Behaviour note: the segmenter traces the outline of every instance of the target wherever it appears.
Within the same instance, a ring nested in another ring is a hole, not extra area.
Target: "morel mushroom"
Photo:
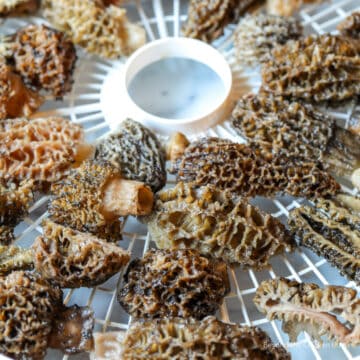
[[[172,134],[167,144],[166,145],[166,159],[171,161],[173,162],[179,159],[183,156],[184,153],[186,148],[188,147],[190,143],[184,134],[180,133],[181,132],[177,132],[173,134]]]
[[[65,32],[75,44],[85,48],[89,52],[108,58],[117,58],[124,55],[128,55],[145,43],[146,37],[144,29],[138,25],[131,23],[127,18],[125,9],[112,5],[110,1],[90,0],[42,0],[42,5],[44,16],[58,29]]]
[[[302,246],[308,247],[318,255],[326,258],[331,264],[339,269],[341,274],[360,284],[360,209],[358,205],[360,199],[348,196],[340,195],[334,199],[318,199],[315,203],[315,207],[303,206],[290,212],[289,222],[290,228]]]
[[[66,309],[62,302],[62,291],[57,287],[51,286],[47,281],[32,273],[20,271],[15,271],[5,277],[0,277],[0,353],[15,359],[43,359],[50,344],[57,344],[56,347],[67,353],[89,351],[92,347],[92,332],[94,324],[93,316],[90,309],[74,307]],[[72,319],[71,313],[81,314],[77,317],[78,321],[69,323]],[[60,327],[59,322],[63,324],[64,333],[55,330]],[[70,331],[72,333],[71,341],[64,341]]]
[[[30,206],[33,200],[33,183],[30,181],[24,181],[19,185],[1,180],[0,181],[0,245],[5,245],[10,243],[14,240],[13,229],[23,218],[27,213]]]
[[[123,179],[119,170],[110,163],[105,161],[95,161],[91,160],[85,162],[78,168],[71,171],[68,177],[61,181],[52,185],[51,189],[54,196],[49,206],[50,217],[57,223],[82,232],[89,232],[103,239],[115,241],[121,238],[121,225],[120,216],[133,215],[146,215],[151,212],[153,204],[153,194],[150,188],[142,183]]]
[[[12,246],[6,246],[0,245],[0,276],[3,276],[17,270],[29,270],[33,268],[33,254],[31,249],[23,249],[18,247]]]
[[[57,98],[60,98],[72,89],[73,73],[77,57],[75,48],[72,42],[61,32],[48,27],[44,25],[29,25],[19,30],[13,35],[6,37],[2,44],[5,50],[4,56],[12,67],[13,71],[20,75],[27,86],[37,91],[44,90]]]
[[[351,37],[355,39],[360,39],[360,11],[356,11],[358,12],[354,12],[344,20],[337,26],[337,28],[343,36],[346,36]]]
[[[306,331],[311,337],[321,342],[321,336],[326,335],[329,339],[333,340],[337,343],[356,346],[360,344],[360,301],[355,290],[340,286],[328,286],[321,288],[315,284],[311,283],[301,283],[283,278],[279,278],[262,282],[256,292],[254,301],[259,311],[266,314],[267,318],[271,320],[283,320],[283,331],[289,334],[290,341],[295,342],[298,336],[302,331]],[[345,320],[345,324],[341,322],[341,318]]]
[[[155,204],[153,212],[147,220],[149,232],[159,248],[190,248],[197,249],[203,254],[215,257],[231,263],[239,264],[244,268],[253,268],[260,269],[269,266],[269,258],[274,255],[292,249],[294,243],[284,225],[270,215],[264,213],[236,194],[229,191],[218,190],[213,186],[209,185],[198,188],[194,187],[190,184],[180,183],[174,188],[161,191]]]
[[[298,39],[302,34],[302,27],[299,21],[294,18],[288,18],[272,15],[266,15],[261,13],[256,15],[247,15],[240,21],[234,33],[234,46],[237,59],[239,63],[254,66],[267,60],[272,49],[278,44],[284,44],[288,41]]]
[[[245,13],[248,8],[258,2],[260,1],[257,0],[191,0],[189,5],[188,18],[184,28],[184,32],[185,36],[199,39],[207,42],[211,42],[222,35],[226,26],[232,23],[237,23],[239,17]]]
[[[119,339],[118,333],[95,334],[95,358],[102,358],[106,354],[107,360],[128,359],[198,359],[198,358],[219,360],[266,359],[290,360],[290,355],[282,346],[273,344],[269,336],[259,328],[242,326],[222,322],[211,316],[201,321],[190,319],[173,318],[134,323],[127,332],[123,341]]]
[[[251,147],[267,155],[275,155],[280,154],[284,156],[320,162],[325,169],[336,175],[349,177],[360,165],[360,136],[337,126],[335,121],[324,114],[315,110],[310,104],[304,105],[297,102],[260,94],[246,96],[240,99],[232,115],[232,125],[239,134],[246,139]]]
[[[39,0],[2,0],[0,6],[0,16],[15,15],[33,13],[38,9],[39,5]]]
[[[46,279],[50,282],[63,288],[92,287],[102,283],[118,272],[127,264],[130,259],[130,255],[119,247],[114,244],[105,242],[90,234],[83,233],[57,224],[48,220],[43,222],[43,236],[38,237],[35,241],[33,245],[35,269],[41,274],[42,278]]]
[[[37,110],[42,104],[44,99],[38,94],[27,87],[23,82],[20,76],[14,73],[11,68],[1,61],[0,66],[0,120],[4,120],[8,118],[14,118],[24,116],[29,116]]]
[[[125,275],[123,288],[119,289],[118,299],[123,308],[132,316],[136,318],[189,317],[200,319],[217,311],[224,297],[230,290],[226,264],[221,261],[208,258],[199,254],[196,250],[186,249],[182,250],[149,250],[142,259],[137,259],[131,262]]]
[[[53,118],[36,119],[31,121],[23,118],[0,122],[0,177],[18,182],[24,179],[31,179],[40,184],[44,185],[59,180],[66,174],[70,167],[90,156],[92,152],[92,147],[84,143],[84,133],[82,127],[64,119],[52,117]]]
[[[339,184],[317,164],[309,160],[305,161],[285,157],[280,155],[269,158],[265,157],[243,144],[233,143],[229,141],[216,138],[205,138],[192,144],[186,149],[182,158],[173,164],[172,171],[177,173],[178,181],[192,182],[198,186],[211,184],[220,190],[228,189],[244,197],[250,197],[258,195],[267,196],[273,196],[278,193],[287,193],[294,196],[311,197],[332,195],[340,190]]]
[[[166,181],[165,155],[162,150],[159,142],[154,133],[139,123],[129,119],[122,122],[117,132],[111,134],[102,140],[96,147],[95,158],[109,161],[121,171],[122,176],[126,179],[139,181],[144,183],[151,187],[155,193],[165,185]]]
[[[261,91],[288,98],[297,99],[317,103],[321,102],[340,101],[356,98],[360,95],[360,46],[358,40],[327,34],[317,36],[309,36],[296,41],[289,41],[284,45],[275,47],[272,51],[271,59],[262,68],[262,86]]]

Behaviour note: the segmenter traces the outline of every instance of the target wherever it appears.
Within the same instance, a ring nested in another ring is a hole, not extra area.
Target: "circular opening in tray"
[[[198,40],[183,38],[164,38],[150,43],[137,50],[128,60],[120,72],[109,75],[108,86],[105,82],[105,87],[109,90],[103,93],[104,104],[110,109],[115,107],[114,103],[122,106],[122,115],[144,123],[154,130],[164,134],[180,131],[191,133],[208,128],[223,118],[228,99],[232,89],[232,74],[229,64],[221,53],[211,46]],[[104,111],[106,119],[113,129],[124,119],[115,116],[111,111]],[[109,105],[111,97],[113,104]]]

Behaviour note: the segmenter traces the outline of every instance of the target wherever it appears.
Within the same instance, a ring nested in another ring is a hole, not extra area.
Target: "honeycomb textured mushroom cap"
[[[118,297],[119,302],[128,313],[136,318],[183,317],[192,317],[200,319],[217,311],[224,297],[230,291],[226,264],[222,261],[211,259],[201,255],[195,250],[187,249],[183,250],[151,250],[145,254],[144,259],[137,259],[131,262],[124,277],[124,286],[119,290]]]
[[[232,114],[232,127],[249,143],[250,147],[268,156],[280,154],[289,158],[293,157],[321,163],[325,169],[339,176],[350,176],[360,165],[360,136],[337,126],[335,120],[316,110],[313,106],[294,101],[288,101],[280,97],[274,97],[270,94],[246,95],[240,99]]]
[[[31,273],[19,271],[15,271],[5,277],[0,277],[0,353],[15,359],[42,359],[45,355],[48,344],[48,338],[51,331],[52,323],[52,319],[58,308],[62,303],[62,293],[60,289],[56,287],[50,286],[48,282],[42,279],[37,275]]]
[[[253,268],[260,269],[269,266],[269,258],[274,255],[293,248],[294,243],[284,225],[270,215],[264,213],[255,207],[249,204],[247,200],[232,192],[219,190],[213,186],[209,185],[198,188],[186,183],[178,183],[175,187],[159,192],[153,213],[146,219],[151,237],[156,243],[159,248],[191,248],[196,249],[202,254],[212,256],[230,263],[235,263],[244,268]]]
[[[262,66],[262,86],[261,91],[288,98],[301,99],[305,101],[317,103],[334,101],[338,102],[358,97],[360,93],[360,46],[357,40],[347,37],[326,34],[317,36],[311,35],[296,41],[290,41],[283,45],[277,46],[272,50],[271,59]]]
[[[22,77],[26,85],[36,90],[44,90],[57,98],[60,98],[71,90],[73,81],[73,74],[77,57],[75,47],[63,32],[50,28],[44,25],[29,25],[19,30],[12,38],[8,46],[11,56],[8,60],[13,64],[14,71]]]
[[[126,10],[100,0],[43,0],[42,3],[43,14],[56,28],[67,33],[74,43],[86,49],[89,53],[93,53],[106,58],[117,58],[121,56],[128,55],[145,43],[146,39],[145,30],[140,26],[132,23],[127,19]]]
[[[158,140],[153,132],[139,123],[130,119],[126,119],[121,124],[117,132],[109,135],[105,138],[97,145],[95,153],[95,158],[109,161],[115,166],[119,168],[123,177],[132,180],[140,181],[150,186],[155,193],[165,185],[166,180],[165,155]]]
[[[302,34],[302,27],[300,23],[297,19],[259,13],[255,15],[247,15],[240,21],[234,33],[234,44],[236,56],[239,63],[254,66],[267,60],[272,49],[278,44],[284,44],[288,41],[298,39]]]
[[[31,179],[40,184],[50,183],[58,180],[62,178],[81,155],[81,150],[84,145],[84,133],[82,127],[62,118],[52,117],[40,119],[30,120],[22,118],[0,122],[0,176],[17,182],[26,179]]]
[[[96,161],[90,160],[83,163],[79,168],[71,170],[69,175],[64,179],[52,185],[51,189],[53,197],[49,205],[49,211],[50,217],[54,222],[81,232],[88,232],[102,239],[110,241],[115,241],[121,239],[121,222],[118,218],[108,221],[102,213],[102,207],[103,189],[110,180],[116,177],[121,177],[120,171],[110,163],[105,161]]]
[[[355,210],[342,201],[344,195],[340,194],[335,199],[326,199],[318,198],[315,202],[315,207],[303,206],[291,211],[288,219],[290,229],[301,245],[311,249],[319,256],[323,257],[332,265],[339,269],[340,273],[360,285],[360,214],[359,210]],[[352,203],[360,201],[359,197],[353,197],[346,194],[345,198]]]
[[[244,327],[237,325],[224,323],[211,316],[201,321],[177,318],[165,319],[134,323],[126,334],[123,344],[122,359],[129,359],[196,359],[216,360],[245,359],[273,359],[290,360],[290,354],[280,345],[275,346],[268,335],[260,329],[255,327]]]
[[[206,42],[211,42],[222,35],[226,26],[232,23],[236,23],[241,15],[252,5],[257,3],[259,0],[191,0],[189,4],[188,17],[187,21],[184,27],[184,32],[185,36],[199,39]]]
[[[33,244],[34,258],[35,267],[44,279],[63,288],[92,287],[102,283],[118,272],[127,264],[130,259],[130,254],[114,244],[105,242],[90,234],[79,232],[57,224],[47,219],[43,224],[43,236],[38,237]]]
[[[278,193],[285,193],[295,196],[307,197],[328,196],[337,193],[340,189],[339,184],[325,171],[316,163],[311,160],[300,160],[280,155],[272,157],[266,157],[244,144],[232,143],[231,141],[215,138],[205,138],[191,144],[185,151],[183,157],[173,164],[171,171],[177,174],[177,181],[191,182],[197,186],[212,184],[219,190],[227,189],[244,197],[261,196],[273,197]]]

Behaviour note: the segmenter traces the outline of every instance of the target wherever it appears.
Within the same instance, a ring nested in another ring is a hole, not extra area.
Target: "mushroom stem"
[[[121,216],[134,215],[149,215],[153,207],[154,197],[152,191],[148,186],[141,182],[126,180],[119,178],[112,178],[107,184],[104,189],[103,196],[102,213],[105,218],[110,219]]]
[[[190,143],[184,134],[183,134],[179,132],[175,132],[171,137],[167,145],[166,153],[167,157],[167,160],[174,161],[182,157],[183,153]]]

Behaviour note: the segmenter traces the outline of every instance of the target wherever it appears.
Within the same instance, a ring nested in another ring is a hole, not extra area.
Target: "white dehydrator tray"
[[[285,345],[292,355],[293,359],[335,359],[360,359],[360,347],[334,346],[326,342],[320,347],[306,335],[302,334],[296,343],[289,343],[287,334],[282,332],[280,322],[268,320],[256,310],[252,300],[257,287],[262,280],[283,276],[300,281],[317,283],[321,285],[333,284],[348,286],[360,290],[353,282],[349,282],[323,259],[304,248],[298,248],[295,252],[273,258],[271,262],[272,266],[270,270],[258,272],[254,271],[242,271],[236,268],[230,269],[231,293],[226,298],[218,316],[225,321],[258,326],[267,331],[274,341]],[[108,75],[114,67],[123,68],[123,61],[106,61],[79,51],[79,58],[75,75],[75,81],[72,92],[60,102],[48,101],[35,116],[60,115],[84,126],[88,141],[94,141],[109,131],[102,109],[101,96],[102,87]],[[92,289],[85,288],[64,291],[66,304],[90,305],[95,313],[96,321],[95,332],[125,331],[131,319],[116,301],[116,289],[123,275],[119,274],[102,285]],[[146,30],[148,41],[169,36],[181,36],[181,24],[186,18],[188,1],[174,0],[147,0],[140,2],[126,2],[129,18],[142,24]],[[299,15],[308,33],[321,33],[335,31],[336,24],[353,11],[360,8],[360,0],[331,0],[322,4],[304,7]],[[256,72],[236,67],[233,55],[231,35],[234,27],[230,26],[223,37],[213,44],[226,58],[233,68],[235,96],[256,89],[259,84],[259,77]],[[43,196],[31,207],[29,216],[16,228],[17,244],[28,247],[41,231],[40,223],[47,215],[47,196]],[[123,240],[119,243],[122,247],[131,251],[133,258],[142,256],[145,251],[154,246],[147,232],[146,226],[129,217],[125,223],[123,230]],[[274,200],[258,198],[253,202],[267,212],[285,222],[290,210],[300,205],[302,201],[287,197],[279,197]],[[354,103],[350,106],[327,111],[345,127],[356,118],[360,118],[360,106]],[[7,19],[0,25],[0,33],[12,33],[18,28],[27,24],[45,22],[40,17]],[[194,134],[189,137],[193,139],[206,135],[223,137],[239,141],[229,124],[226,122],[202,133]],[[64,355],[49,349],[47,359],[61,359]],[[119,122],[125,114],[120,103],[115,105],[113,111],[119,113]],[[87,354],[70,357],[76,359],[88,359]],[[344,189],[355,195],[355,190],[344,184]],[[174,183],[170,178],[169,185]]]

